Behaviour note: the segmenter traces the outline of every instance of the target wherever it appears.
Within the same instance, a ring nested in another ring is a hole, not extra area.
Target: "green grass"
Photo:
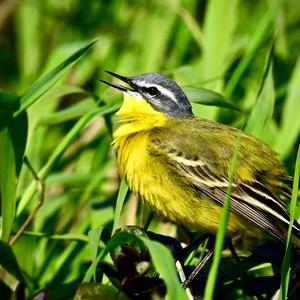
[[[149,293],[160,299],[165,292],[168,299],[182,299],[183,291],[176,276],[167,242],[158,244],[136,228],[121,236],[117,229],[126,225],[144,225],[146,209],[127,190],[127,185],[118,178],[115,155],[111,147],[111,133],[116,124],[114,114],[121,104],[121,96],[100,83],[98,79],[111,80],[103,70],[109,70],[126,75],[133,75],[149,72],[161,72],[174,78],[184,89],[192,101],[195,114],[240,128],[262,139],[277,151],[288,172],[294,178],[291,217],[297,219],[299,215],[297,207],[299,171],[299,157],[300,107],[300,42],[299,31],[300,9],[296,0],[258,1],[189,0],[165,1],[108,1],[44,0],[23,0],[17,5],[7,6],[9,1],[1,1],[0,32],[0,197],[1,201],[0,294],[8,299],[16,297],[15,286],[29,298],[46,288],[50,299],[68,299],[92,291],[98,296],[109,295],[114,299],[126,299],[126,286],[119,276],[124,271],[120,262],[123,258],[129,266],[140,266],[135,286],[152,285]],[[268,261],[266,257],[249,254],[248,239],[238,252],[242,259],[236,263],[223,247],[222,237],[216,244],[217,248],[214,261],[207,264],[195,280],[196,294],[225,299],[254,299],[254,295],[270,299],[274,290],[273,286],[262,290],[258,280],[268,287],[265,277],[276,281],[282,297],[289,292],[288,284],[293,285],[294,275],[290,268],[289,244],[283,264]],[[178,241],[188,243],[200,234],[174,225],[154,216],[149,229],[159,234],[175,237]],[[206,251],[204,242],[185,258],[186,265],[193,268]],[[225,234],[226,216],[220,230]],[[167,288],[162,287],[158,272]]]

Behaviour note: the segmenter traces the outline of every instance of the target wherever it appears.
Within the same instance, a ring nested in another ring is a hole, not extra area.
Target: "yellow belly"
[[[128,136],[124,137],[118,140],[116,149],[117,151],[119,171],[121,176],[125,178],[131,190],[136,194],[140,196],[151,209],[157,213],[162,215],[175,222],[188,227],[216,232],[220,219],[222,208],[207,198],[199,197],[183,178],[170,170],[170,167],[162,162],[159,157],[153,156],[147,150],[148,132],[142,132]],[[229,220],[228,229],[229,233],[233,233],[239,230],[245,231],[246,222],[236,217]]]

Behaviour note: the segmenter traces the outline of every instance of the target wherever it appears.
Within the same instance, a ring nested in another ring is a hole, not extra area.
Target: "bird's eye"
[[[146,92],[151,96],[156,96],[160,94],[159,90],[155,87],[150,87],[146,89]]]

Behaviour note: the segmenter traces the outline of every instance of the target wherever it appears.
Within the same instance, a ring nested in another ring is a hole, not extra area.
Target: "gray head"
[[[163,75],[156,73],[152,73],[140,75],[132,77],[125,77],[108,71],[106,72],[128,84],[132,89],[129,89],[120,85],[109,83],[105,81],[101,80],[103,82],[124,92],[133,91],[137,92],[156,110],[164,113],[170,116],[178,117],[179,116],[192,116],[192,109],[187,97],[181,89],[176,83],[176,82]]]

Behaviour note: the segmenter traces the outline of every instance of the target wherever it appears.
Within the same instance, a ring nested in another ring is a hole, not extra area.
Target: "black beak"
[[[107,73],[115,77],[128,84],[132,89],[130,89],[118,84],[110,83],[104,80],[99,80],[102,82],[112,87],[124,92],[134,91],[138,91],[136,89],[136,86],[133,84],[131,79],[130,78],[119,75],[110,71],[104,71]]]

